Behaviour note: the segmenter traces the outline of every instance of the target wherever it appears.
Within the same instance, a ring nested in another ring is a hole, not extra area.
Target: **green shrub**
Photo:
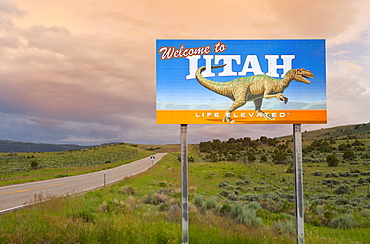
[[[236,185],[246,185],[245,181],[238,180],[236,183]]]
[[[169,210],[170,205],[166,203],[162,203],[159,207],[159,209],[158,207],[159,211],[165,211]]]
[[[262,219],[256,215],[256,209],[250,208],[248,208],[248,205],[237,205],[231,210],[230,217],[237,220],[239,223],[252,226],[261,226],[262,224]]]
[[[322,182],[322,184],[327,185],[340,185],[341,183],[340,181],[332,179],[324,179]]]
[[[262,155],[260,159],[261,162],[267,162],[267,156],[266,155]]]
[[[284,164],[288,163],[287,156],[286,152],[282,150],[275,150],[273,155],[272,156],[274,163],[279,164]]]
[[[158,204],[163,203],[167,201],[168,199],[167,195],[159,193],[155,193],[152,191],[151,190],[148,194],[143,197],[143,202],[147,204],[156,205],[160,205]]]
[[[103,212],[114,213],[123,213],[128,211],[128,206],[123,202],[116,199],[112,200],[107,201],[109,202],[104,202],[100,204],[99,209],[99,211]]]
[[[276,220],[274,223],[274,227],[276,228],[278,232],[283,234],[288,233],[286,234],[294,235],[295,231],[295,222],[290,220]]]
[[[355,153],[353,151],[347,150],[346,150],[343,155],[343,158],[348,160],[352,160],[356,158]]]
[[[246,208],[251,209],[255,209],[256,210],[262,207],[260,205],[258,202],[253,201],[246,205]]]
[[[193,200],[194,205],[200,208],[201,207],[203,206],[204,198],[204,196],[203,195],[199,195],[199,194],[195,196]]]
[[[255,186],[253,187],[254,191],[262,191],[266,189],[266,187],[264,186]]]
[[[164,182],[161,182],[157,184],[159,185],[157,186],[161,187],[165,187],[168,185]]]
[[[340,160],[334,155],[336,154],[331,154],[326,157],[326,162],[327,162],[329,167],[337,167],[339,163]]]
[[[261,218],[256,216],[256,211],[255,209],[243,208],[242,214],[240,220],[241,223],[246,225],[258,227],[258,226],[262,226],[262,220]]]
[[[32,161],[31,164],[31,169],[36,170],[39,168],[38,162],[36,161]]]
[[[229,193],[229,196],[228,194],[227,199],[231,201],[235,201],[239,200],[238,195],[237,197],[238,192],[236,191]]]
[[[275,201],[278,201],[282,198],[279,196],[280,195],[274,192],[269,192],[263,195],[265,197],[263,198],[271,199]]]
[[[370,217],[370,209],[364,209],[360,212],[360,216],[364,217],[367,218],[365,217]]]
[[[366,178],[361,178],[358,180],[358,184],[363,185],[369,184],[370,182],[370,177]]]
[[[349,200],[346,198],[343,197],[338,199],[333,203],[336,205],[345,205],[349,203]]]
[[[135,195],[136,193],[136,188],[131,186],[125,186],[121,188],[122,189],[117,192],[124,195]]]
[[[219,194],[224,197],[228,197],[229,195],[229,191],[225,190],[222,190]]]
[[[219,183],[219,187],[223,187],[231,185],[232,184],[228,181],[221,181],[223,182]]]
[[[251,182],[251,180],[249,179],[245,179],[244,182],[246,184],[250,184]]]
[[[338,187],[338,188],[333,191],[335,194],[340,195],[346,194],[350,193],[350,189],[349,189],[348,185],[343,185],[342,183],[342,185]]]
[[[324,199],[325,200],[329,198],[331,196],[325,193],[320,193],[318,194],[317,195],[319,199]]]
[[[220,209],[220,213],[223,213],[230,212],[231,208],[232,207],[228,204],[223,204],[221,208]]]
[[[235,173],[230,172],[226,172],[224,175],[224,177],[231,177],[235,176]]]
[[[96,218],[96,214],[91,211],[84,209],[78,210],[80,211],[68,215],[69,218],[77,219],[81,219],[86,222],[94,222]]]
[[[213,209],[217,207],[217,202],[215,198],[213,197],[209,198],[208,198],[205,203],[205,208],[208,209]]]
[[[243,208],[242,205],[237,205],[231,210],[230,217],[234,219],[241,215],[242,213]]]
[[[353,215],[351,214],[343,214],[345,215],[341,215],[331,220],[329,224],[329,227],[333,228],[337,228],[344,229],[353,228],[357,226],[357,223]]]
[[[326,219],[327,223],[331,221],[334,217],[335,216],[333,212],[328,210],[324,212],[324,218]]]
[[[338,177],[338,175],[336,173],[332,172],[330,173],[328,173],[324,176],[327,178],[331,178]]]

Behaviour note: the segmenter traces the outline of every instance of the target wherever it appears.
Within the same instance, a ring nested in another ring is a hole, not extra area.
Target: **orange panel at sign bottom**
[[[231,113],[231,119],[234,124],[320,124],[327,123],[327,115],[326,110],[269,110],[264,112],[269,115],[266,116],[253,110],[237,110]],[[223,121],[225,114],[225,110],[156,110],[156,116],[157,124],[231,124]]]

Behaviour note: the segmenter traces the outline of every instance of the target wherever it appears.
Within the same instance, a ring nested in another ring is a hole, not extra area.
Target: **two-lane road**
[[[0,187],[0,214],[15,210],[24,206],[28,203],[34,201],[37,196],[47,197],[50,196],[61,196],[85,191],[104,186],[104,183],[109,184],[123,179],[126,177],[132,176],[147,170],[154,164],[158,162],[162,157],[166,155],[165,153],[160,153],[155,155],[155,159],[152,161],[149,157],[124,165],[114,168],[102,171],[81,175],[55,179],[27,183]]]

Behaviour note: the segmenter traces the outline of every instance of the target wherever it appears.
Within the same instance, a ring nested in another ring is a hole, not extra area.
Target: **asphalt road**
[[[102,171],[81,175],[34,182],[6,186],[0,187],[0,214],[2,214],[16,210],[25,206],[33,202],[41,197],[46,198],[52,196],[61,196],[73,194],[90,190],[104,186],[104,184],[110,184],[123,179],[126,177],[132,176],[147,170],[160,160],[166,153],[160,153],[155,155],[155,159],[152,161],[149,157],[124,165],[114,168]]]

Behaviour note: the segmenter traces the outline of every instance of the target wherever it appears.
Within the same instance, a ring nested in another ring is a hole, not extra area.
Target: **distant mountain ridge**
[[[82,146],[71,144],[57,144],[37,143],[33,143],[21,142],[6,140],[0,140],[0,153],[4,153],[17,152],[19,153],[24,152],[53,152],[62,151],[77,150],[89,148],[94,147],[92,146]]]
[[[350,125],[339,126],[317,130],[311,131],[302,131],[302,139],[305,141],[309,140],[313,140],[335,138],[339,139],[342,138],[346,138],[351,136],[359,139],[370,138],[370,122],[367,123]],[[58,144],[36,143],[19,142],[15,141],[5,140],[0,140],[0,153],[9,153],[13,152],[16,153],[27,152],[53,152],[62,151],[77,150],[112,144],[120,142],[105,143],[101,145],[89,146],[82,146],[71,144]],[[278,137],[279,139],[283,139],[285,140],[294,138],[292,135],[287,135]]]

